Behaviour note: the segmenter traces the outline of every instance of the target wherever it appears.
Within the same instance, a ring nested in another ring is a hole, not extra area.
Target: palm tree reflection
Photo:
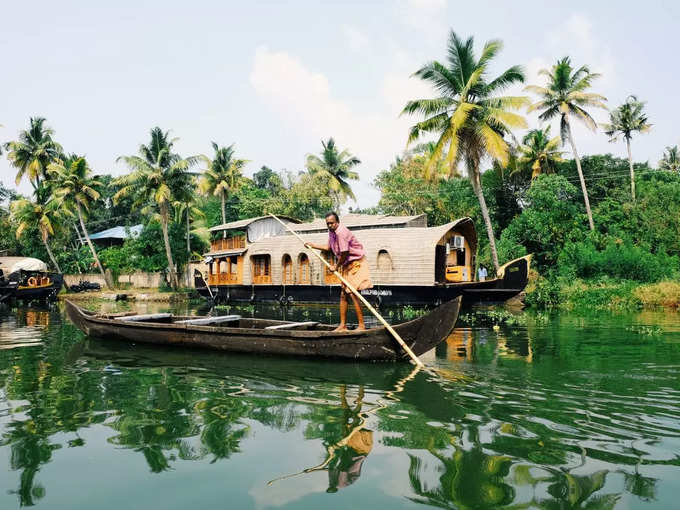
[[[340,406],[319,416],[313,410],[309,417],[310,422],[305,433],[306,439],[321,438],[326,450],[326,458],[322,463],[293,474],[280,477],[270,481],[269,486],[277,481],[317,471],[326,470],[328,474],[329,484],[327,492],[335,492],[354,483],[360,476],[364,461],[372,449],[373,445],[373,432],[364,427],[366,418],[380,408],[385,407],[381,405],[362,412],[363,402],[365,391],[363,386],[359,387],[353,406],[349,404],[347,397],[347,386],[343,384],[340,388]]]

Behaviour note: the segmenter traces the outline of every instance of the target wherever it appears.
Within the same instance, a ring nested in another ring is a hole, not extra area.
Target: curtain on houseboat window
[[[285,232],[285,229],[279,222],[272,218],[263,218],[252,223],[248,226],[247,233],[248,241],[252,243],[257,241],[263,239],[280,235]],[[286,223],[290,223],[286,220],[282,220]]]
[[[298,284],[311,284],[310,262],[307,254],[301,253],[298,258],[298,267],[299,265],[298,273]]]
[[[289,254],[284,254],[282,261],[282,282],[284,285],[289,284],[294,284],[293,265],[292,260]]]

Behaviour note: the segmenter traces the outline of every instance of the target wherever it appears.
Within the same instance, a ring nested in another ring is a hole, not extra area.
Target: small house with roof
[[[139,235],[143,229],[143,225],[139,224],[140,225],[128,226],[117,226],[92,234],[89,236],[92,241],[99,245],[108,247],[116,245],[121,245],[128,237],[135,237]],[[86,241],[83,239],[80,241],[84,244]]]

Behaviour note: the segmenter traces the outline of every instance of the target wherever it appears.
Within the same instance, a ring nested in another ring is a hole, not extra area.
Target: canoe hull
[[[263,354],[279,356],[297,356],[353,360],[396,361],[409,359],[397,342],[385,328],[376,328],[361,332],[336,333],[329,331],[268,330],[240,327],[223,327],[152,323],[130,323],[99,317],[80,308],[70,301],[66,301],[67,316],[77,327],[90,336],[110,340],[161,345],[211,349],[239,353]],[[429,351],[446,338],[454,328],[460,307],[460,297],[442,305],[423,317],[393,327],[417,356]]]

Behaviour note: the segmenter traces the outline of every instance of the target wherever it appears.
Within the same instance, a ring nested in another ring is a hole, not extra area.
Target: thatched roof
[[[209,231],[212,232],[227,230],[243,230],[253,223],[262,220],[271,220],[275,221],[270,215],[263,216],[257,217],[234,221],[215,226],[210,228]],[[286,220],[291,223],[299,224],[300,220],[291,217],[278,215],[278,217],[285,221]]]
[[[409,216],[374,215],[366,214],[348,213],[340,217],[340,223],[351,230],[374,228],[405,227],[427,227],[427,220],[425,214]],[[312,221],[300,224],[294,227],[297,232],[327,232],[325,218],[318,218]]]
[[[371,271],[374,284],[433,285],[435,276],[435,245],[443,243],[444,236],[450,231],[455,231],[465,236],[472,250],[476,250],[477,239],[473,223],[470,218],[463,218],[441,226],[428,228],[418,227],[365,229],[355,234],[358,240],[364,247]],[[301,253],[306,253],[320,275],[321,263],[295,236],[288,234],[264,239],[249,245],[246,255],[251,256],[261,254],[271,254],[272,278],[275,284],[281,282],[281,264],[284,256],[289,255],[295,262]],[[327,231],[322,233],[301,233],[303,240],[318,244],[326,244],[328,237]],[[377,265],[382,252],[388,262],[388,267]],[[246,264],[246,271],[249,271],[250,264]],[[249,278],[244,274],[245,282]]]

